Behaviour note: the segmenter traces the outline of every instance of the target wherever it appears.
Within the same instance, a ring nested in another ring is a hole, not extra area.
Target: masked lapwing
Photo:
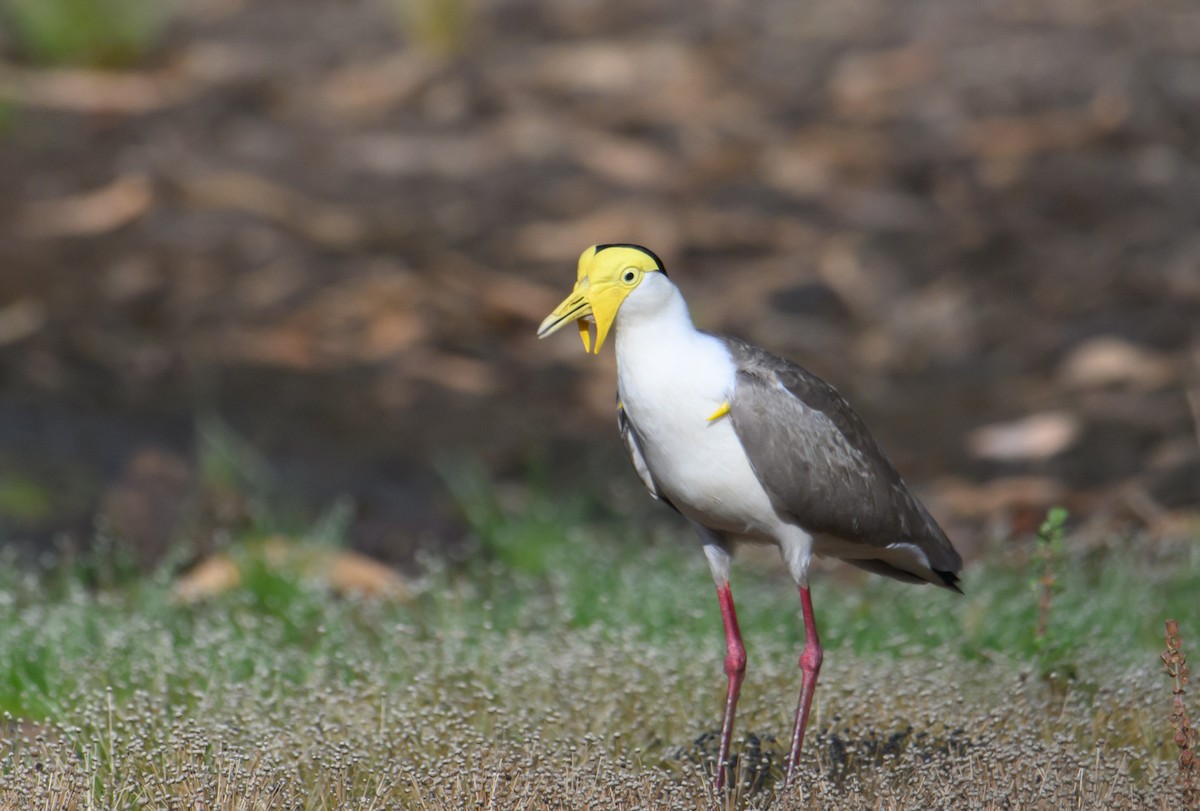
[[[799,589],[806,641],[800,660],[802,676],[785,777],[791,783],[798,761],[823,653],[814,618],[808,578],[811,555],[834,557],[874,573],[917,584],[929,583],[957,591],[962,559],[935,520],[905,484],[856,413],[833,387],[803,368],[744,341],[695,329],[682,295],[653,251],[630,243],[588,247],[580,257],[574,291],[541,323],[537,336],[546,337],[570,322],[577,323],[586,351],[597,352],[615,328],[618,425],[634,467],[651,495],[669,504],[690,522],[701,542],[716,585],[726,643],[724,668],[728,681],[715,781],[719,790],[724,784],[737,702],[747,663],[729,582],[730,558],[737,542],[775,544]]]

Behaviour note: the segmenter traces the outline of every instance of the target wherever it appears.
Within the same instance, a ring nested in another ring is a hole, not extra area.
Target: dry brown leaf
[[[179,179],[184,193],[195,206],[233,209],[256,215],[275,222],[296,232],[319,244],[339,248],[349,248],[361,244],[366,237],[366,229],[354,212],[342,207],[313,200],[290,188],[257,175],[243,172],[219,172],[204,176]]]
[[[47,239],[77,236],[92,236],[113,231],[143,216],[152,206],[155,200],[154,188],[150,178],[141,174],[132,174],[119,177],[108,185],[96,190],[57,199],[28,202],[20,211],[17,222],[17,233],[31,239]]]
[[[396,355],[413,347],[428,335],[428,328],[415,313],[386,313],[371,320],[355,352],[356,359],[366,362],[375,362]]]
[[[1070,448],[1081,434],[1081,427],[1077,418],[1069,413],[1058,411],[1036,413],[1010,422],[987,425],[973,431],[967,438],[968,449],[974,457],[1002,461],[1041,460],[1050,458]]]
[[[246,323],[223,328],[196,341],[198,353],[225,363],[254,363],[304,370],[340,368],[350,364],[374,363],[407,352],[428,337],[429,329],[422,304],[425,298],[425,282],[414,274],[401,270],[388,270],[352,277],[308,296],[303,303],[272,319],[260,318],[257,324]],[[286,286],[291,281],[285,276],[281,280]]]
[[[380,562],[355,552],[344,550],[334,554],[328,573],[328,581],[335,593],[382,597],[404,601],[412,599],[412,592],[407,582],[393,569]]]
[[[175,600],[185,603],[193,603],[235,589],[241,582],[241,576],[235,561],[226,553],[222,553],[201,562],[177,579],[173,587]]]
[[[550,45],[540,48],[530,61],[537,79],[549,86],[571,91],[613,95],[634,91],[648,92],[647,84],[662,85],[685,81],[690,73],[704,70],[695,54],[679,41],[665,40],[619,41],[591,39],[567,45]]]
[[[991,159],[1018,159],[1046,152],[1077,148],[1116,129],[1129,115],[1129,102],[1123,98],[1101,94],[1085,109],[1057,110],[1021,117],[998,116],[977,120],[968,125],[966,132],[966,147],[971,154]]]
[[[237,42],[216,39],[204,41],[192,41],[182,48],[174,61],[174,66],[180,75],[199,86],[207,86],[269,81],[278,66],[273,63],[270,52],[251,42]]]
[[[1060,367],[1060,378],[1067,385],[1082,388],[1097,388],[1115,385],[1123,385],[1138,389],[1153,389],[1169,383],[1179,377],[1176,368],[1169,358],[1133,344],[1117,336],[1101,336],[1082,343],[1070,352]]]
[[[46,108],[78,113],[98,114],[103,113],[138,114],[160,110],[182,102],[195,90],[174,76],[163,74],[133,73],[116,73],[108,71],[60,68],[46,70],[0,66],[0,100],[24,106]]]
[[[347,138],[343,143],[342,155],[345,163],[362,168],[373,173],[389,176],[437,175],[464,180],[475,178],[503,164],[508,157],[508,140],[503,132],[490,130],[478,133],[429,135],[389,133],[374,133]]]
[[[295,573],[322,581],[336,594],[369,596],[404,601],[412,599],[412,591],[405,578],[389,566],[351,550],[333,550],[276,536],[267,539],[248,552],[276,571]],[[240,586],[242,582],[241,572],[233,556],[227,552],[222,552],[203,561],[177,579],[173,589],[176,601],[192,603],[227,592]]]
[[[312,370],[317,364],[316,338],[308,328],[298,325],[269,325],[260,327],[248,327],[231,330],[219,336],[208,336],[196,342],[201,351],[222,363],[242,363],[261,364],[301,370]]]
[[[620,137],[596,130],[580,130],[571,139],[571,151],[575,159],[594,173],[610,181],[629,186],[660,188],[671,184],[680,174],[680,169],[664,151],[632,138]]]
[[[891,116],[903,109],[905,98],[901,91],[929,79],[939,66],[936,56],[929,47],[909,46],[883,51],[851,54],[842,58],[834,69],[830,90],[836,110],[844,117],[868,121],[877,121]]]
[[[438,74],[444,63],[426,52],[413,49],[406,49],[377,62],[351,65],[338,69],[316,87],[312,99],[335,117],[351,116],[363,120],[372,120],[386,115],[397,105],[406,101]]]
[[[398,266],[386,265],[345,280],[313,297],[295,313],[295,320],[313,334],[322,361],[328,363],[362,362],[371,363],[396,355],[413,347],[428,336],[429,329],[423,305],[428,295],[426,280]]]

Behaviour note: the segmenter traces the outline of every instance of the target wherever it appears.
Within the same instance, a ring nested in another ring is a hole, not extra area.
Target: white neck
[[[616,354],[619,390],[631,414],[645,416],[648,409],[662,408],[664,417],[695,411],[699,424],[732,394],[736,370],[727,350],[720,340],[695,329],[682,294],[667,279],[660,278],[647,291],[639,287],[622,304],[616,323]]]
[[[651,283],[646,290],[636,290],[623,302],[615,324],[618,364],[622,355],[635,352],[639,354],[653,353],[656,348],[678,347],[679,343],[699,334],[693,324],[686,302],[678,289],[665,278],[645,280]]]

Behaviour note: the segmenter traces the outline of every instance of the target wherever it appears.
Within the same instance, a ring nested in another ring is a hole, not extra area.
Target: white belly
[[[707,418],[731,398],[735,382],[735,368],[724,345],[717,338],[693,332],[683,345],[640,342],[633,351],[624,352],[618,333],[618,386],[624,408],[640,436],[642,450],[649,468],[662,493],[687,517],[713,529],[764,541],[777,537],[779,520],[749,463],[727,415],[710,422]]]

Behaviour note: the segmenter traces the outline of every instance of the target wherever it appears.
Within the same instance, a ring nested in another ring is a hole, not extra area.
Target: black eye
[[[623,276],[623,281],[627,283],[633,282],[636,277],[636,273],[632,270],[627,270]]]

